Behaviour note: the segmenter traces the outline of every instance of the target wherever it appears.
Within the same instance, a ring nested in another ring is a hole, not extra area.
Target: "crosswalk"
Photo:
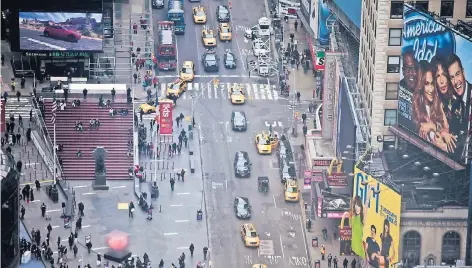
[[[200,98],[207,99],[229,99],[230,97],[229,91],[231,87],[236,86],[241,86],[244,90],[246,95],[246,99],[251,100],[262,100],[273,101],[283,98],[279,95],[279,91],[277,90],[275,85],[252,83],[219,83],[217,86],[212,83],[188,83],[186,91],[179,99],[189,99],[192,95],[195,97],[200,94]],[[160,96],[165,96],[167,87],[168,87],[169,83],[160,83]]]
[[[21,97],[20,96],[19,103],[17,98],[16,97],[12,97],[7,99],[7,101],[5,109],[5,113],[8,118],[10,114],[14,114],[17,119],[19,114],[20,115],[24,118],[30,118],[29,113],[32,108],[33,108],[30,102],[27,98]]]

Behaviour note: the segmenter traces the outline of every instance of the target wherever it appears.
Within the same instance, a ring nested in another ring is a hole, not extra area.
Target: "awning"
[[[465,167],[449,158],[446,154],[427,143],[418,137],[412,134],[398,126],[390,126],[389,129],[391,132],[412,144],[416,146],[430,155],[435,158],[449,166],[451,168],[457,171],[464,170]]]

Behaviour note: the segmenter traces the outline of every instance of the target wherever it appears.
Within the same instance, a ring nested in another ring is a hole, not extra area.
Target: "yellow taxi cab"
[[[231,103],[234,104],[244,104],[245,102],[245,94],[243,90],[240,86],[235,86],[230,88]]]
[[[180,96],[186,89],[186,82],[183,80],[179,78],[178,79],[168,85],[167,89],[167,93],[166,96],[168,97],[173,95],[178,96]]]
[[[215,47],[217,43],[216,38],[214,31],[215,30],[204,28],[202,31],[202,39],[205,47]]]
[[[231,41],[232,39],[232,31],[230,27],[229,23],[220,23],[219,26],[219,36],[220,40],[225,41]]]
[[[255,142],[257,149],[258,153],[261,154],[270,154],[272,153],[272,149],[269,136],[265,133],[260,134],[256,135]]]
[[[296,180],[292,179],[288,179],[285,181],[284,192],[284,197],[285,201],[293,202],[297,202],[299,199],[299,193],[298,184]]]
[[[251,267],[254,268],[267,268],[269,267],[265,264],[255,264]]]
[[[144,112],[145,114],[149,114],[157,112],[156,111],[156,107],[153,105],[146,103],[144,103],[139,106],[139,110]]]
[[[184,81],[189,82],[193,81],[194,77],[195,69],[195,65],[193,61],[184,61],[182,68],[180,72],[180,79]]]
[[[255,227],[254,224],[250,223],[246,223],[241,226],[241,236],[244,242],[246,247],[259,247],[260,245],[260,239]]]
[[[194,23],[199,24],[205,24],[207,20],[206,15],[206,13],[204,7],[200,6],[198,6],[193,8],[193,15]]]

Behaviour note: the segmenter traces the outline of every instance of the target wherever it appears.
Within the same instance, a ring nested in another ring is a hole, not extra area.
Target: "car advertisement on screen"
[[[103,34],[102,13],[90,13],[86,12],[82,13],[52,12],[19,12],[19,26],[20,50],[27,51],[103,51]]]
[[[472,43],[459,34],[436,21],[430,16],[405,5],[404,10],[404,25],[402,39],[401,81],[399,82],[398,119],[398,124],[447,154],[450,158],[459,163],[464,163],[463,156],[466,149],[466,142],[469,126],[469,122],[472,73],[472,63],[471,59]]]

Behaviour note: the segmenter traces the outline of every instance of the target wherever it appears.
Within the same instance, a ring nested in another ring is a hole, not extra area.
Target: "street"
[[[205,50],[201,38],[202,25],[194,25],[192,14],[192,7],[202,5],[206,11],[208,28],[218,30],[218,23],[215,16],[217,6],[228,2],[213,1],[196,3],[185,2],[186,35],[177,35],[178,50],[176,71],[159,72],[160,87],[156,89],[158,95],[162,96],[168,84],[176,79],[182,63],[188,60],[194,61],[196,65],[196,77],[187,87],[187,91],[178,99],[174,119],[181,111],[186,116],[190,115],[193,103],[197,130],[201,149],[202,166],[201,175],[204,181],[204,189],[212,267],[250,267],[254,264],[261,263],[267,264],[271,267],[308,267],[308,261],[300,202],[286,203],[284,199],[283,185],[280,181],[275,149],[272,155],[264,156],[257,153],[255,142],[255,136],[263,131],[267,132],[271,125],[275,132],[282,133],[290,128],[292,112],[288,108],[288,101],[280,96],[275,78],[261,78],[255,73],[249,74],[245,62],[254,59],[251,47],[251,41],[244,38],[244,31],[257,24],[258,19],[265,13],[264,1],[254,2],[245,0],[232,7],[230,24],[233,30],[233,41],[223,42],[218,39],[216,50],[220,58],[220,68],[217,74],[204,72],[201,57]],[[252,164],[251,178],[236,178],[232,167],[236,151],[246,151]],[[241,226],[245,223],[254,223],[262,243],[259,248],[253,249],[245,247],[240,234]],[[233,203],[235,197],[247,197],[252,207],[252,217],[248,220],[240,220],[236,218]],[[233,132],[231,125],[231,111],[245,111],[249,125],[245,132]],[[229,99],[229,88],[236,84],[242,84],[246,94],[246,103],[241,106],[233,106]],[[238,57],[238,65],[236,69],[225,69],[222,62],[222,55],[228,48]],[[269,192],[266,196],[258,192],[257,176],[268,176],[270,180]],[[166,19],[166,9],[153,10],[154,23]],[[220,80],[216,87],[211,80],[216,77]],[[157,44],[157,30],[154,30],[156,40]],[[193,230],[188,229],[189,238]],[[196,48],[189,46],[196,43]]]

